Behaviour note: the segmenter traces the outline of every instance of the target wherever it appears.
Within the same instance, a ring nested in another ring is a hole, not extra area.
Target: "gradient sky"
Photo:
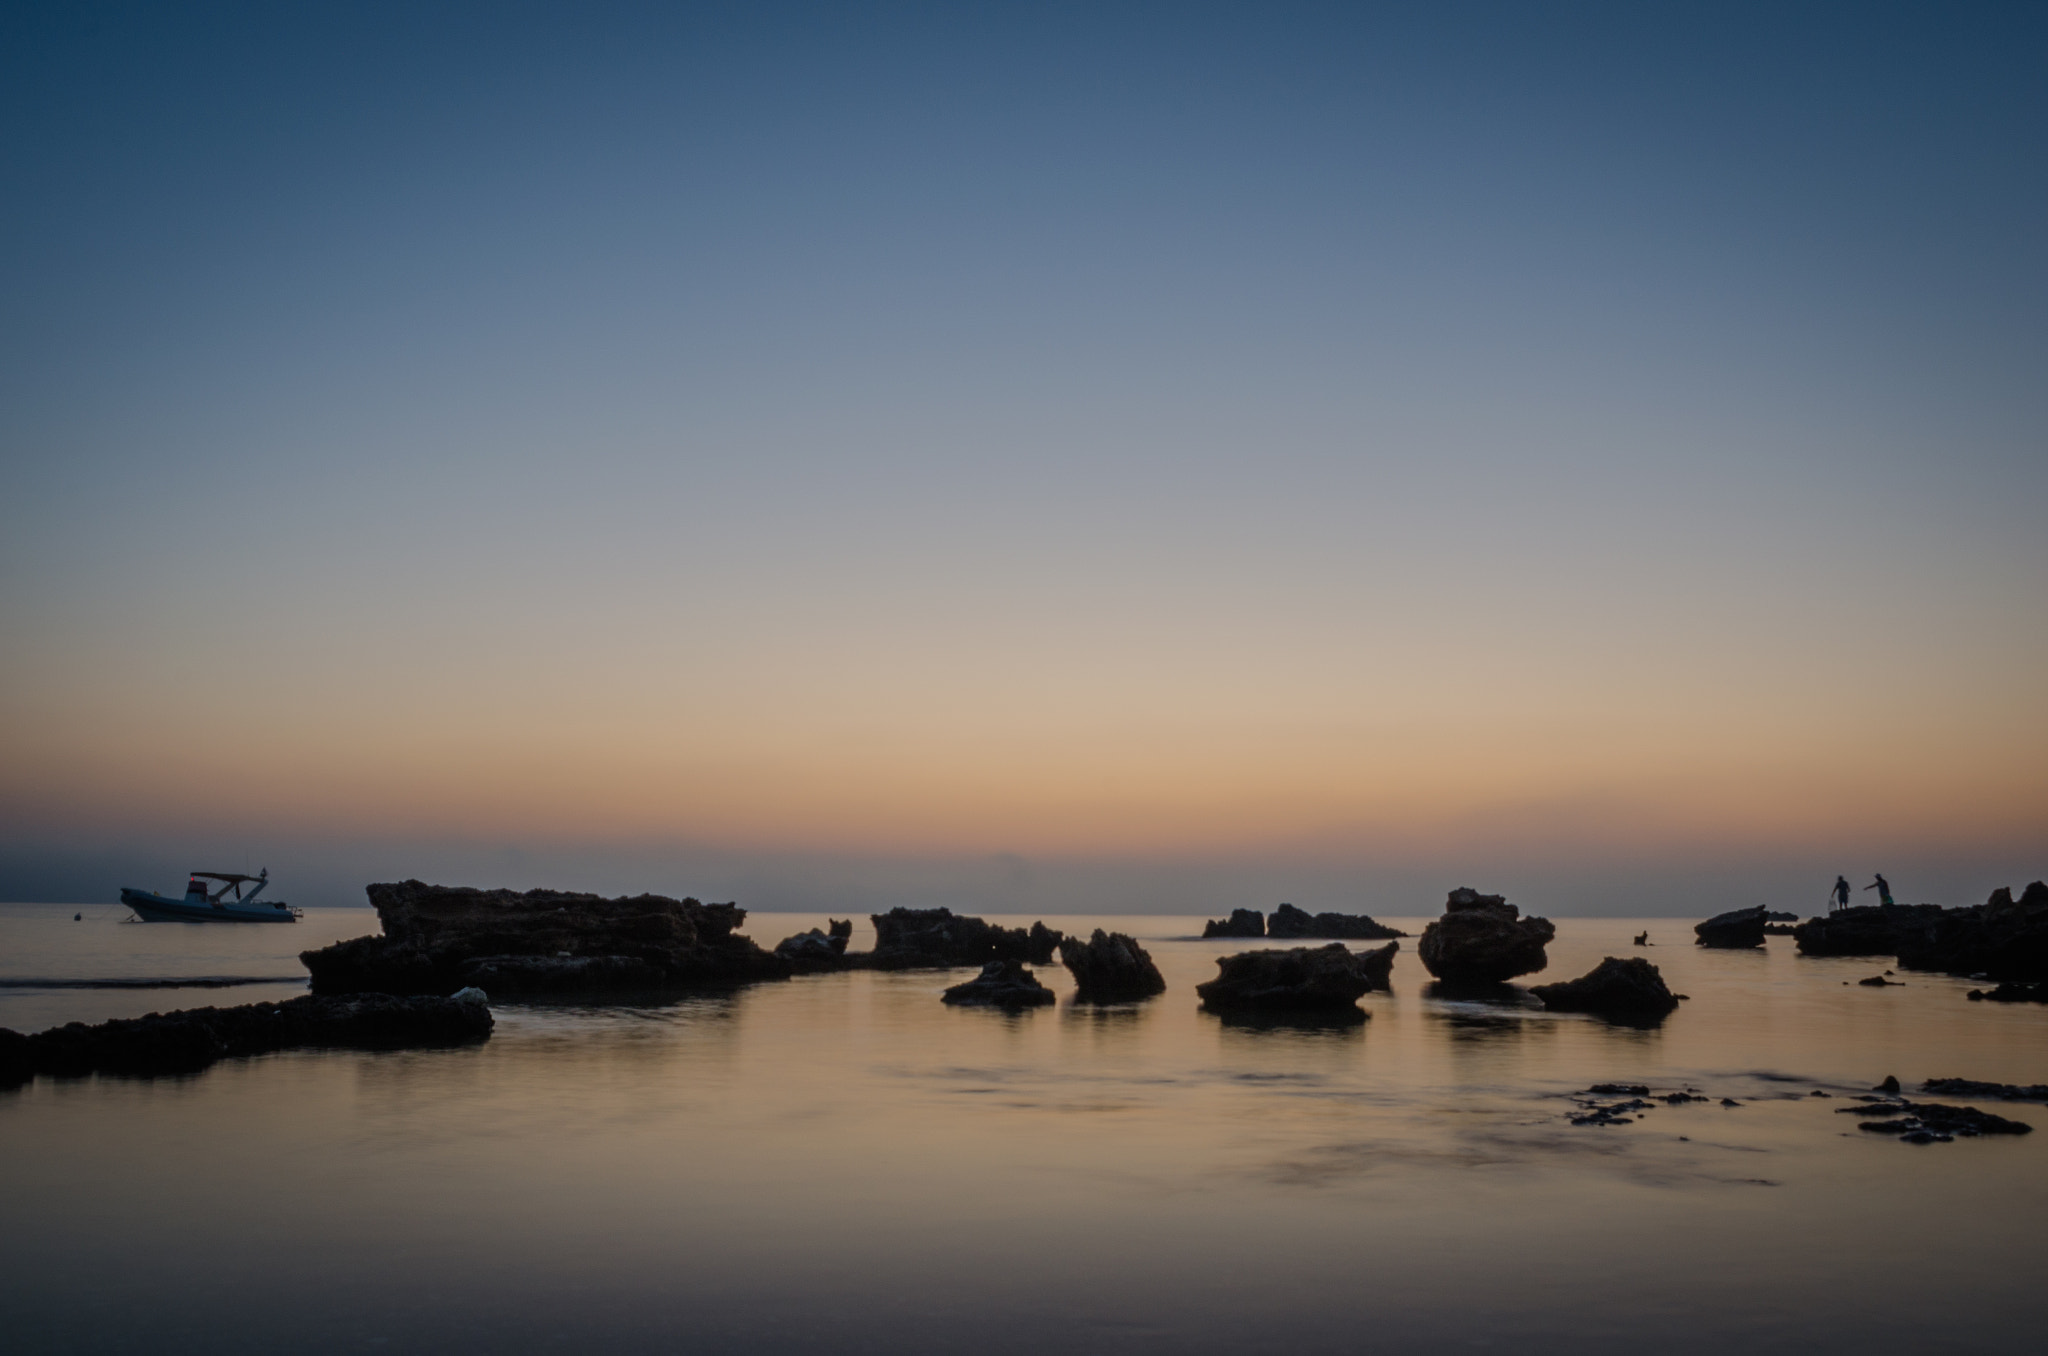
[[[1564,914],[1816,906],[1833,873],[1886,870],[1906,898],[1962,904],[2048,868],[2048,10],[2040,5],[11,5],[0,18],[0,898],[98,899],[196,867],[272,867],[302,903],[354,902],[368,878],[691,892],[761,907],[1188,908],[1295,902],[1416,914],[1467,882]]]

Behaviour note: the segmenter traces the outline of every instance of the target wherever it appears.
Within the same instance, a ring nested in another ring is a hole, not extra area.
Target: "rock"
[[[1886,1094],[1895,1095],[1900,1092],[1901,1086],[1896,1076],[1888,1075],[1873,1091]]]
[[[593,894],[538,890],[520,892],[437,886],[411,880],[366,888],[385,928],[382,936],[363,937],[300,954],[312,976],[313,993],[446,994],[464,986],[481,985],[497,995],[654,990],[737,984],[788,977],[791,965],[734,932],[746,916],[735,904],[706,904],[654,895],[609,899]]]
[[[1855,1114],[1874,1118],[1859,1123],[1859,1129],[1876,1133],[1898,1135],[1909,1143],[1946,1142],[1954,1137],[1975,1137],[1994,1134],[2030,1134],[2032,1126],[1969,1107],[1899,1101],[1885,1104],[1852,1106],[1838,1109],[1836,1114]]]
[[[1047,988],[1018,960],[1007,959],[988,962],[976,979],[946,989],[941,1000],[946,1004],[1016,1008],[1055,1003],[1055,994]]]
[[[914,910],[899,907],[886,914],[871,915],[877,938],[874,952],[861,960],[876,969],[951,968],[1012,959],[1042,965],[1052,963],[1061,934],[1036,921],[1029,930],[992,925],[977,917],[956,915],[946,908]]]
[[[1266,935],[1271,938],[1303,939],[1312,938],[1384,940],[1406,937],[1405,933],[1379,924],[1369,916],[1322,913],[1312,916],[1290,904],[1282,903],[1267,923]]]
[[[2032,983],[2005,982],[1990,990],[1970,990],[1965,997],[1973,1001],[1986,1000],[2003,1003],[2027,1002],[2048,1004],[2048,982]]]
[[[1763,929],[1765,936],[1793,936],[1797,933],[1793,926],[1781,923],[1768,923]]]
[[[1530,990],[1548,1009],[1628,1016],[1661,1016],[1675,1010],[1678,1004],[1655,965],[1642,958],[1623,959],[1608,957],[1589,973],[1573,981],[1536,986]]]
[[[487,1040],[495,1023],[482,990],[467,989],[452,997],[371,995],[307,996],[284,1002],[186,1010],[90,1025],[76,1022],[25,1038],[28,1061],[38,1073],[69,1076],[97,1073],[143,1076],[197,1072],[220,1059],[298,1048],[383,1050],[455,1046]]]
[[[1695,926],[1697,944],[1711,947],[1735,949],[1753,948],[1763,945],[1767,910],[1760,906],[1722,913]]]
[[[1450,892],[1444,916],[1428,925],[1417,947],[1426,968],[1441,980],[1458,984],[1499,984],[1519,975],[1541,971],[1547,966],[1546,946],[1556,933],[1550,921],[1539,917],[1521,918],[1517,908],[1498,895],[1482,895],[1467,887]]]
[[[1869,987],[1905,987],[1902,983],[1888,979],[1883,975],[1875,975],[1855,982],[1860,986]]]
[[[2011,1101],[2035,1101],[2048,1102],[2048,1084],[2024,1085],[2011,1085],[1956,1078],[1927,1079],[1922,1085],[1922,1092],[1935,1095],[1990,1098]]]
[[[1311,1010],[1350,1007],[1366,992],[1387,987],[1392,961],[1399,945],[1397,941],[1369,953],[1353,953],[1337,942],[1320,948],[1306,947],[1249,951],[1218,958],[1219,977],[1196,987],[1204,1007],[1214,1011],[1239,1010]]]
[[[1797,913],[1783,911],[1771,911],[1766,914],[1766,921],[1770,923],[1795,923],[1799,921]]]
[[[1100,1003],[1128,1001],[1149,997],[1165,990],[1166,984],[1148,953],[1130,936],[1096,929],[1086,944],[1075,938],[1063,938],[1058,947],[1060,959],[1077,983],[1077,999]]]
[[[1203,934],[1204,938],[1228,937],[1233,938],[1243,937],[1256,938],[1265,936],[1265,919],[1263,913],[1247,909],[1234,909],[1226,921],[1211,920],[1206,923]]]
[[[782,940],[774,949],[775,955],[791,962],[797,971],[805,973],[842,968],[852,929],[851,920],[829,920],[829,932],[815,928]]]
[[[2028,885],[2017,902],[2008,888],[1995,891],[1984,906],[1941,911],[1898,927],[1896,956],[1904,968],[2005,981],[2048,981],[2048,883],[2036,881]]]
[[[1901,930],[1921,926],[1946,911],[1935,905],[1858,906],[1811,918],[1791,929],[1799,953],[1811,956],[1897,955]]]
[[[28,1037],[10,1029],[0,1028],[0,1090],[16,1087],[31,1080],[35,1072]]]

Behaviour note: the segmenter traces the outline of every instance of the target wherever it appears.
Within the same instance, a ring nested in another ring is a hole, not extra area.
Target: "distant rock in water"
[[[1995,891],[1984,906],[1943,911],[1898,930],[1897,960],[1905,968],[1967,976],[1981,976],[1997,981],[2048,981],[2048,884],[2038,880],[2028,885],[2017,902],[2006,887]]]
[[[1966,996],[1971,1001],[1989,1001],[2003,1003],[2029,1002],[2048,1005],[2048,982],[2035,983],[2008,982],[1998,985],[1990,990],[1971,989]]]
[[[1270,949],[1244,952],[1218,958],[1219,977],[1196,987],[1204,1007],[1214,1010],[1313,1010],[1349,1007],[1368,991],[1387,988],[1393,958],[1400,946],[1397,941],[1371,952],[1353,953],[1338,942],[1321,948]]]
[[[654,895],[609,899],[593,894],[540,890],[521,892],[438,886],[412,880],[366,887],[383,925],[383,935],[364,937],[301,953],[316,993],[445,994],[474,984],[502,997],[510,995],[663,990],[787,978],[792,965],[733,932],[747,916],[738,906]]]
[[[1086,944],[1075,938],[1064,938],[1058,945],[1059,958],[1076,981],[1078,999],[1091,1002],[1118,1002],[1146,998],[1164,991],[1167,985],[1149,954],[1130,936],[1096,929]]]
[[[945,1004],[1013,1008],[1045,1005],[1055,1002],[1056,995],[1047,988],[1017,959],[989,961],[975,979],[949,988],[943,993],[942,1000]]]
[[[1258,938],[1266,936],[1264,915],[1257,911],[1246,909],[1234,909],[1227,920],[1211,920],[1206,923],[1203,934],[1204,938]]]
[[[1546,945],[1555,937],[1554,924],[1540,917],[1521,918],[1519,909],[1498,895],[1484,895],[1466,887],[1450,891],[1444,916],[1428,925],[1418,945],[1418,954],[1431,973],[1447,983],[1477,985],[1501,984],[1519,975],[1542,971],[1547,965]]]
[[[842,968],[852,929],[852,920],[828,920],[829,932],[815,928],[782,940],[774,949],[775,955],[791,962],[798,972],[813,972],[818,970]]]
[[[870,915],[878,937],[873,953],[857,960],[876,969],[942,968],[984,964],[997,960],[1018,960],[1040,965],[1052,964],[1061,933],[1035,921],[1029,930],[992,925],[977,917],[956,915],[946,908],[915,910],[898,907],[885,914]]]
[[[1771,911],[1766,914],[1766,921],[1770,923],[1795,923],[1799,921],[1798,914],[1787,911]]]
[[[1898,905],[1859,906],[1808,919],[1791,930],[1800,954],[1815,957],[1897,955],[1901,937],[1931,922],[1946,911],[1935,905]]]
[[[76,1022],[28,1036],[0,1030],[0,1087],[23,1081],[32,1073],[75,1077],[91,1073],[144,1076],[193,1073],[221,1059],[300,1048],[379,1050],[458,1046],[487,1040],[495,1024],[483,991],[468,988],[452,997],[369,995],[342,997],[307,996],[283,1002],[184,1010],[88,1025]]]
[[[1927,1079],[1921,1086],[1924,1093],[1944,1096],[1994,1098],[1999,1100],[2048,1102],[2048,1084],[2024,1085],[2013,1085],[1954,1078]]]
[[[1922,1144],[1951,1141],[1954,1137],[1977,1137],[1987,1135],[2020,1135],[2030,1133],[2032,1126],[1971,1107],[1955,1107],[1942,1104],[1916,1103],[1904,1100],[1856,1105],[1837,1109],[1837,1114],[1859,1115],[1870,1118],[1859,1123],[1859,1129],[1869,1132],[1899,1136],[1905,1142]]]
[[[1664,1015],[1676,1009],[1679,1002],[1664,982],[1657,967],[1645,959],[1607,957],[1590,973],[1571,981],[1535,986],[1530,991],[1549,1009],[1635,1017]]]
[[[1761,906],[1722,913],[1695,926],[1697,944],[1714,948],[1743,949],[1759,947],[1764,944],[1767,910]]]
[[[1369,916],[1328,912],[1312,915],[1290,904],[1282,903],[1266,923],[1266,935],[1270,938],[1303,939],[1316,938],[1385,940],[1406,937],[1405,933],[1379,924]]]

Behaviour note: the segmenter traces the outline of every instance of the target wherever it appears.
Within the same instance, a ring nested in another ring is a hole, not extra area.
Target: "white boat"
[[[182,900],[128,887],[121,888],[121,901],[143,921],[227,922],[297,922],[302,911],[278,900],[258,905],[255,898],[267,886],[267,867],[257,877],[238,873],[190,872],[186,894]],[[220,881],[219,889],[210,891],[206,881]],[[251,886],[246,896],[241,892],[244,884]]]

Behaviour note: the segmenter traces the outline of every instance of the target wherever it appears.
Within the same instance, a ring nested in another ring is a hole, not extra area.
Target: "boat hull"
[[[232,902],[195,904],[132,888],[122,888],[120,901],[145,921],[290,923],[298,921],[296,911],[284,904]]]

